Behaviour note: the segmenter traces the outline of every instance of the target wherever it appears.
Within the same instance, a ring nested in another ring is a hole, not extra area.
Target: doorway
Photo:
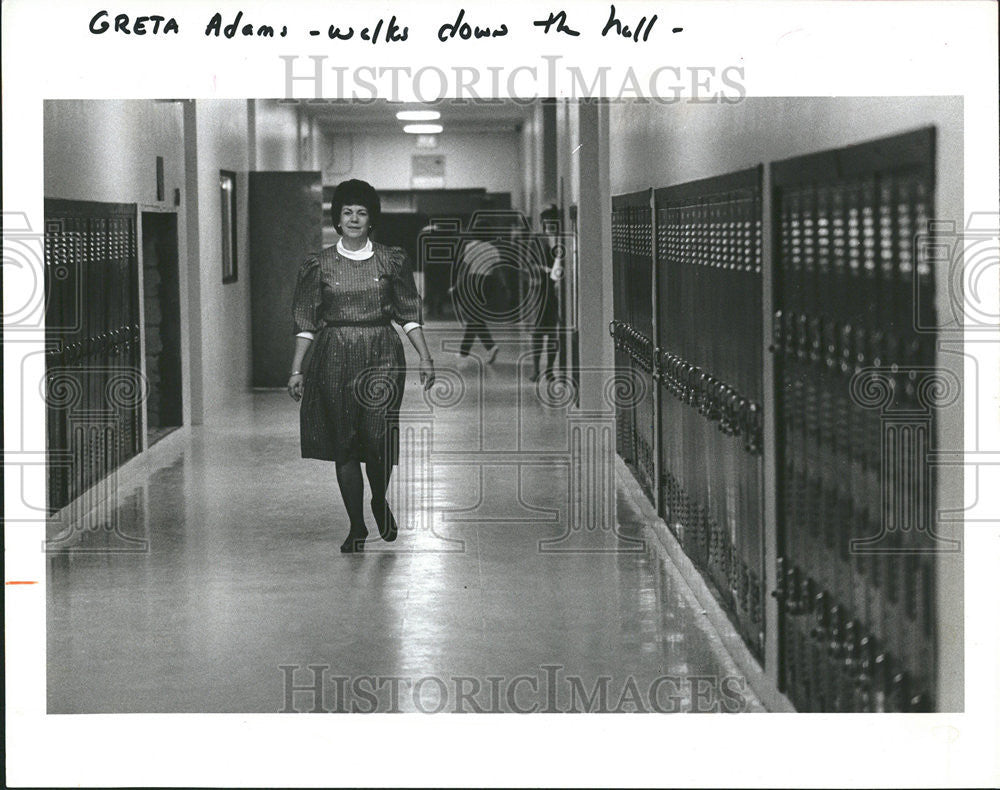
[[[149,447],[169,433],[182,425],[182,389],[177,217],[177,213],[142,212],[142,269],[144,296],[146,379],[148,383],[146,447]]]

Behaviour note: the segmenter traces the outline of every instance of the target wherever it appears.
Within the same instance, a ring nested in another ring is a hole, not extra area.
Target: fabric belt
[[[390,326],[390,319],[377,319],[375,320],[360,320],[356,321],[342,320],[325,320],[324,322],[326,327],[369,327]]]

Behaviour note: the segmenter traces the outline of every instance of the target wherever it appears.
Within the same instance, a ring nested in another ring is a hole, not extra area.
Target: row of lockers
[[[927,396],[935,380],[934,273],[921,251],[933,212],[934,131],[923,131],[770,164],[770,209],[763,213],[764,166],[700,181],[617,196],[612,204],[615,360],[620,372],[643,378],[654,398],[618,408],[618,450],[684,549],[710,582],[751,651],[763,662],[766,632],[776,628],[779,650],[778,684],[800,711],[929,710],[934,704],[936,622],[932,517],[936,507],[927,456],[934,443],[934,409]],[[764,404],[764,354],[773,353],[775,404]],[[777,548],[775,585],[765,590],[767,537]],[[764,434],[773,435],[775,480],[764,479]],[[764,524],[762,503],[769,492],[777,502],[776,523]],[[764,291],[771,295],[773,335],[765,340]],[[778,598],[779,618],[765,623],[765,596]],[[762,265],[764,222],[771,233],[771,266]],[[773,425],[764,425],[765,406],[773,406]]]
[[[136,206],[63,200],[45,200],[46,373],[45,394],[47,407],[48,505],[51,510],[59,510],[140,451],[141,445],[141,405],[146,386],[140,372],[140,346]]]
[[[758,169],[709,180],[617,197],[613,202],[612,246],[616,259],[615,323],[613,330],[620,363],[649,378],[647,391],[658,393],[630,414],[618,414],[632,429],[636,474],[651,499],[659,498],[662,514],[686,552],[710,578],[752,652],[763,658],[763,560],[760,525],[761,423],[760,205]]]

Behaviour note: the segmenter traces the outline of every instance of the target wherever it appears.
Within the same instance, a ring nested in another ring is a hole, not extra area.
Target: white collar
[[[372,242],[368,239],[365,246],[359,250],[349,250],[344,247],[341,239],[337,243],[336,247],[338,253],[343,257],[353,260],[366,260],[371,257],[374,253]]]

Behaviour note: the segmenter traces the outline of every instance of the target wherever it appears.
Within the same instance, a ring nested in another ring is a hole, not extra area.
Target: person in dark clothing
[[[397,419],[405,385],[405,363],[402,343],[390,321],[400,324],[420,357],[419,376],[425,390],[434,383],[434,367],[420,325],[420,301],[408,256],[403,249],[371,242],[369,235],[379,218],[380,198],[370,183],[352,179],[337,186],[332,202],[336,228],[341,237],[336,245],[306,259],[299,271],[293,301],[293,323],[297,338],[287,391],[300,405],[301,457],[334,461],[339,488],[349,517],[350,531],[340,550],[345,553],[362,552],[368,532],[363,515],[363,482],[360,463],[364,463],[372,494],[371,506],[381,537],[388,542],[396,539],[397,525],[385,499],[392,468],[398,461],[398,448],[391,429]],[[313,347],[308,371],[301,368],[308,348]]]
[[[486,321],[494,295],[491,290],[499,286],[493,273],[500,261],[500,253],[493,244],[486,240],[470,239],[463,243],[455,276],[456,282],[452,289],[456,297],[459,316],[466,323],[459,351],[460,356],[468,356],[476,338],[480,338],[487,351],[486,362],[491,365],[495,360],[499,349],[493,339]]]
[[[433,224],[428,224],[420,230],[420,254],[424,257],[421,262],[424,279],[424,296],[425,318],[440,319],[446,317],[446,308],[452,277],[452,262],[439,260],[424,255],[425,248],[437,237],[448,236],[446,231]]]
[[[559,211],[555,206],[549,206],[539,214],[542,225],[542,235],[535,240],[535,249],[532,256],[531,276],[540,290],[541,306],[537,313],[531,337],[532,371],[530,378],[533,383],[542,375],[550,375],[553,371],[558,341],[559,315],[558,283],[561,278],[563,269],[563,248],[558,242]],[[548,341],[545,350],[545,366],[541,369],[540,364],[546,337]]]

